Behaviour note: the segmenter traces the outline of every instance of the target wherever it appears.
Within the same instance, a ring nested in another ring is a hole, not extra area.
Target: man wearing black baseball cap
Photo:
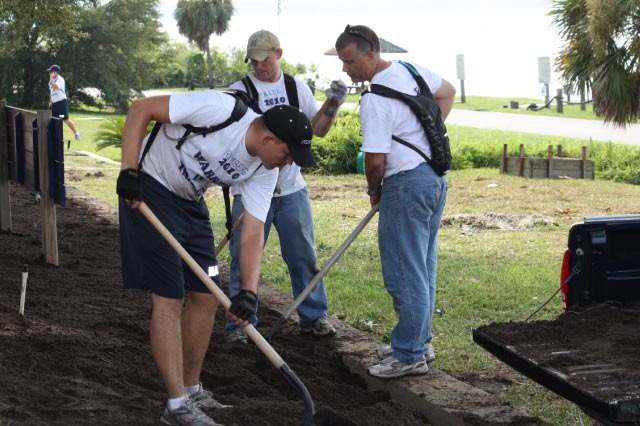
[[[316,161],[313,153],[311,147],[313,132],[311,125],[307,117],[298,109],[287,105],[283,105],[269,109],[263,115],[263,119],[266,126],[273,134],[281,140],[286,142],[291,156],[296,164],[301,167],[316,167]]]
[[[240,238],[241,291],[232,298],[227,317],[241,326],[248,325],[254,313],[264,245],[264,226],[280,169],[295,162],[303,168],[317,164],[311,149],[312,128],[308,118],[296,108],[287,105],[275,108],[261,116],[250,109],[236,121],[216,131],[204,134],[188,133],[186,125],[201,128],[215,126],[226,121],[234,111],[235,97],[221,91],[209,90],[145,98],[133,102],[128,113],[122,139],[122,168],[117,181],[117,192],[120,196],[120,226],[123,287],[130,289],[143,289],[151,292],[152,310],[150,325],[151,352],[167,390],[168,401],[161,418],[162,424],[186,424],[187,420],[196,424],[212,426],[217,424],[208,415],[224,408],[200,382],[201,367],[209,344],[218,301],[181,260],[178,255],[136,209],[143,200],[201,267],[220,285],[214,240],[204,193],[212,184],[234,186],[242,194],[245,209]],[[151,145],[145,133],[150,121],[163,123]]]
[[[73,131],[76,140],[80,140],[80,134],[77,130],[74,122],[69,119],[68,106],[68,102],[66,92],[66,86],[64,78],[60,75],[61,69],[59,65],[53,64],[47,70],[49,74],[49,82],[48,84],[50,91],[49,107],[52,112],[52,117],[63,119],[64,123]]]

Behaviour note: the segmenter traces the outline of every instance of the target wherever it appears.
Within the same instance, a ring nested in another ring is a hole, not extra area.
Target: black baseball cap
[[[53,64],[55,65],[51,65],[47,70],[49,72],[54,71],[60,73],[61,69],[60,66]]]
[[[311,148],[313,133],[312,127],[310,122],[306,115],[297,108],[287,105],[282,105],[271,108],[263,114],[263,119],[266,126],[276,137],[287,143],[290,154],[294,162],[301,167],[316,167],[316,160]]]

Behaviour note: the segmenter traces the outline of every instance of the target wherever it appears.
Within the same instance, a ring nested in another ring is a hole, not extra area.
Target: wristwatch
[[[375,196],[379,195],[381,191],[381,187],[377,190],[371,190],[371,189],[367,187],[366,190],[366,194],[370,196]]]

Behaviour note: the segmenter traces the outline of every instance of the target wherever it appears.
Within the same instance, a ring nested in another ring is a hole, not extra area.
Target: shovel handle
[[[237,220],[233,223],[232,227],[227,234],[219,243],[215,250],[216,256],[217,257],[222,250],[226,244],[237,230],[240,225],[241,225],[243,217],[243,215],[240,215]]]
[[[360,221],[356,227],[338,249],[330,258],[325,265],[312,279],[290,307],[286,311],[271,331],[270,335],[275,334],[285,321],[300,305],[317,286],[320,281],[328,272],[346,250],[361,232],[375,214],[379,209],[379,203],[372,207],[365,217]]]

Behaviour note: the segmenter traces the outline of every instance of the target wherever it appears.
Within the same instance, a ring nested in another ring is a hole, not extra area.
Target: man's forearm
[[[264,235],[264,223],[253,217],[245,210],[243,217],[243,223],[240,235],[240,250],[239,261],[242,289],[251,291],[257,293],[258,282],[260,275],[261,263],[263,255]]]

